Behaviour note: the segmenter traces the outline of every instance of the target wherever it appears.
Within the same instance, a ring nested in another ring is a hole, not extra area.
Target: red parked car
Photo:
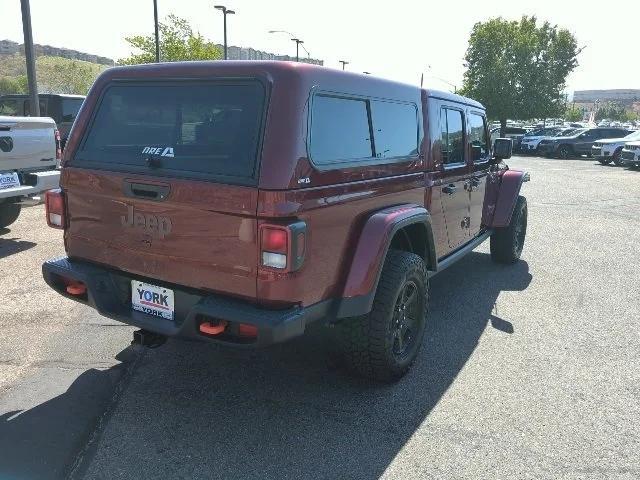
[[[527,175],[507,168],[503,161],[511,156],[511,140],[498,139],[492,149],[483,105],[468,98],[362,75],[299,63],[242,61],[153,64],[109,69],[97,79],[78,116],[64,154],[60,191],[47,195],[47,220],[51,226],[64,229],[65,256],[43,264],[44,279],[55,291],[96,308],[100,314],[141,328],[136,337],[143,344],[157,344],[170,335],[245,347],[279,342],[302,334],[312,321],[334,322],[342,334],[347,362],[355,372],[384,381],[403,376],[416,357],[426,328],[429,279],[490,237],[492,257],[499,262],[514,263],[521,255],[527,224],[526,199],[518,194]]]

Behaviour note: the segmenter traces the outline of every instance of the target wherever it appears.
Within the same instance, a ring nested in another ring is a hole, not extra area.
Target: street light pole
[[[287,31],[281,30],[269,30],[268,32],[269,34],[280,33],[284,33],[290,36],[291,40],[296,42],[296,62],[299,62],[299,47],[301,46],[304,51],[306,52],[307,56],[307,58],[310,58],[310,54],[308,50],[302,45],[305,41],[301,40],[291,33]]]
[[[291,40],[295,42],[296,42],[296,62],[299,62],[299,45],[305,42],[297,38],[292,38]]]
[[[342,70],[345,70],[345,65],[349,64],[351,62],[343,60],[339,60],[339,61],[342,65]]]
[[[237,13],[233,10],[229,10],[226,6],[220,5],[215,5],[215,8],[223,12],[224,46],[224,59],[227,60],[228,58],[228,53],[227,32],[227,15],[231,15]]]
[[[155,42],[155,56],[156,64],[160,62],[159,39],[159,30],[158,17],[157,0],[153,0],[154,12],[154,20]]]
[[[29,0],[21,0],[21,5],[24,41],[27,72],[30,101],[30,116],[40,116],[40,110],[39,99],[37,89],[37,82],[35,66],[35,61],[32,31],[30,9]]]

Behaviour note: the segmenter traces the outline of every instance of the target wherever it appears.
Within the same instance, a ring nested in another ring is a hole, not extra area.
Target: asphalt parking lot
[[[640,247],[640,171],[600,165],[586,159],[566,161],[516,157],[509,162],[512,168],[528,169],[533,180],[523,187],[529,203],[529,230],[522,261],[511,267],[491,263],[486,244],[432,280],[430,321],[425,343],[414,369],[396,385],[374,385],[347,375],[335,354],[330,331],[318,330],[296,341],[251,353],[225,350],[208,345],[171,341],[155,351],[129,346],[133,328],[99,317],[92,310],[58,296],[45,285],[39,272],[42,261],[64,252],[60,232],[46,228],[42,206],[28,208],[16,224],[0,232],[0,267],[3,291],[0,312],[0,479],[81,478],[94,479],[199,478],[256,479],[485,478],[640,479]]]

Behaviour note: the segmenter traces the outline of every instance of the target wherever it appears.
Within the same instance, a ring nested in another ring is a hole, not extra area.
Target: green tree
[[[582,121],[584,114],[583,109],[574,105],[567,107],[564,117],[567,121],[572,122],[577,122]]]
[[[168,15],[166,22],[159,22],[159,37],[160,61],[209,60],[222,59],[222,51],[214,44],[208,41],[198,32],[194,33],[188,21],[174,15]],[[131,47],[140,53],[134,53],[129,57],[119,60],[118,64],[129,65],[155,62],[155,37],[153,34],[148,36],[140,35],[125,38]]]
[[[0,77],[0,95],[11,94],[22,94],[28,92],[28,86],[27,77],[24,75],[17,76],[4,76]]]
[[[86,95],[89,89],[97,77],[106,67],[101,65],[83,61],[57,57],[44,56],[36,58],[36,68],[39,93],[56,93],[77,94]]]
[[[629,121],[635,119],[635,115],[632,110],[626,108],[624,105],[617,102],[606,102],[608,103],[601,104],[596,112],[595,118],[597,121],[605,119],[620,121]]]
[[[567,76],[577,65],[579,51],[575,37],[567,29],[561,29],[546,22],[538,27],[536,17],[523,16],[520,21],[508,21],[501,18],[496,18],[474,24],[465,58],[466,70],[464,76],[463,93],[484,103],[490,117],[499,119],[503,133],[508,119],[523,119],[553,117],[562,113],[565,109],[563,93]]]

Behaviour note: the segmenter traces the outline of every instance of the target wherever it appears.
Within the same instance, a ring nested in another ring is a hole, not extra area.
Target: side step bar
[[[482,234],[452,253],[438,261],[438,267],[437,271],[429,271],[429,277],[432,277],[447,268],[474,249],[490,237],[494,230],[489,229]]]

